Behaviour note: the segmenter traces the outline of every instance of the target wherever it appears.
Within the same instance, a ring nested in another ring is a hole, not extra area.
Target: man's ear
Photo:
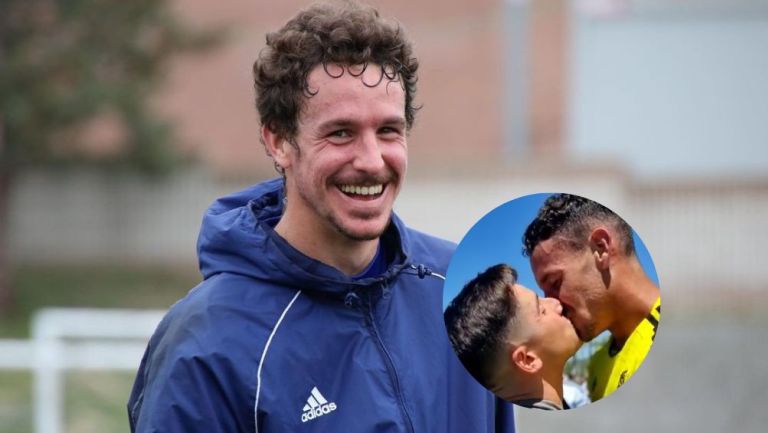
[[[291,162],[290,153],[296,149],[285,139],[273,131],[267,126],[263,125],[261,128],[261,137],[266,149],[268,153],[279,167],[283,170],[291,166]]]
[[[543,366],[543,361],[535,352],[525,345],[519,345],[510,349],[509,355],[510,359],[510,363],[514,365],[523,372],[530,374],[535,374],[539,372]]]
[[[607,271],[609,268],[610,260],[615,248],[614,242],[615,240],[607,229],[602,227],[598,227],[592,231],[589,241],[590,246],[598,269],[602,271]]]

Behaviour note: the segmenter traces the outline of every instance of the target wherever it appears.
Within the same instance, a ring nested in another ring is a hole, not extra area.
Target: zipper
[[[388,372],[392,381],[401,411],[403,416],[406,421],[409,432],[415,433],[413,423],[406,407],[399,379],[397,375],[391,355],[386,348],[375,323],[370,293],[367,297],[367,305],[368,309],[367,320],[372,333],[385,359]],[[385,280],[382,285],[382,290],[387,291],[387,284]]]

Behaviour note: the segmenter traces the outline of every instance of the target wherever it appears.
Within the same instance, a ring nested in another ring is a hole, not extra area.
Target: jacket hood
[[[379,277],[354,280],[332,267],[306,256],[294,248],[275,232],[274,228],[283,212],[284,187],[282,178],[276,178],[253,186],[215,201],[205,213],[197,244],[200,270],[205,279],[224,272],[239,274],[296,288],[336,293],[344,293],[352,289],[373,284],[392,278],[408,265],[408,254],[406,250],[408,231],[400,219],[393,213],[390,224],[380,239],[386,246],[386,250],[392,253],[387,271]]]

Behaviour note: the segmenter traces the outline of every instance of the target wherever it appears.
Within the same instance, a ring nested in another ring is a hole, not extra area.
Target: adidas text
[[[302,414],[301,419],[302,422],[306,422],[310,420],[314,419],[329,413],[337,409],[335,402],[331,402],[314,408]]]

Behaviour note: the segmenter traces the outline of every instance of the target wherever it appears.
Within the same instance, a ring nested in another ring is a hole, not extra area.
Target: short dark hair
[[[497,264],[489,268],[467,283],[456,297],[451,302],[443,315],[451,344],[462,363],[475,379],[487,388],[493,388],[490,379],[493,368],[492,361],[496,353],[504,347],[511,323],[514,319],[518,308],[518,302],[509,287],[517,282],[517,271],[506,264]]]
[[[413,57],[412,46],[400,24],[382,19],[375,8],[352,1],[341,1],[333,3],[319,3],[302,10],[279,30],[268,34],[266,38],[267,45],[261,52],[253,66],[256,103],[261,123],[282,138],[291,142],[297,133],[299,116],[307,99],[317,92],[309,88],[307,82],[308,74],[318,65],[323,65],[327,70],[327,64],[354,65],[378,64],[382,67],[381,80],[400,81],[405,91],[405,116],[407,130],[413,125],[416,109],[412,103],[416,92],[418,60]],[[341,73],[359,74],[346,68]]]
[[[538,244],[556,235],[564,236],[575,248],[580,248],[586,245],[587,238],[596,223],[604,223],[611,224],[618,233],[626,255],[633,255],[635,250],[631,227],[618,215],[606,207],[594,201],[580,196],[569,194],[555,194],[548,197],[540,209],[535,219],[528,225],[523,236],[523,253],[529,257]]]

